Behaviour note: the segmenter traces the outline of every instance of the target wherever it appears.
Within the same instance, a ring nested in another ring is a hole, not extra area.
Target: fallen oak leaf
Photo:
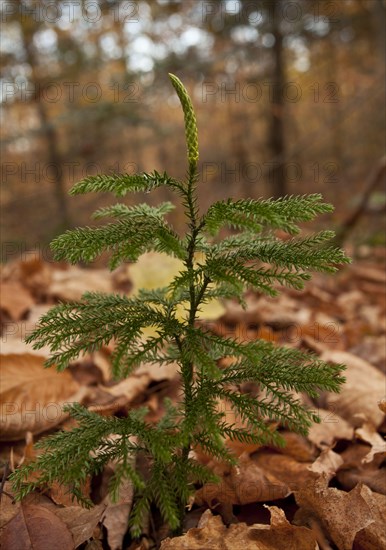
[[[132,506],[134,495],[134,486],[131,479],[123,475],[122,464],[119,460],[110,460],[104,469],[99,487],[100,492],[97,498],[100,499],[105,507],[101,519],[101,524],[107,529],[107,540],[110,550],[121,550],[124,537],[128,529],[128,521]],[[135,469],[135,461],[134,457],[127,457],[128,462],[127,465]],[[111,434],[108,439],[111,441],[118,439],[117,434]],[[137,439],[131,436],[130,441],[134,443]]]
[[[360,439],[371,445],[371,450],[362,460],[363,463],[367,463],[372,462],[376,454],[381,454],[386,457],[386,441],[377,433],[372,425],[365,422],[362,427],[355,430],[355,435]]]
[[[52,428],[64,420],[69,415],[63,411],[63,406],[70,402],[81,401],[87,392],[86,388],[80,388],[68,371],[59,373],[52,369],[45,369],[44,364],[45,357],[28,354],[20,355],[16,354],[0,355],[2,365],[0,375],[1,398],[2,402],[0,420],[1,431],[0,440],[10,441],[24,438],[27,431],[37,434]]]
[[[354,436],[354,428],[344,419],[334,412],[334,406],[332,403],[331,405],[332,410],[318,409],[317,413],[320,418],[320,423],[312,423],[307,436],[308,440],[316,445],[320,449],[331,448],[335,442],[343,439],[351,441]]]
[[[377,550],[386,548],[386,532],[385,528],[386,506],[386,496],[373,492],[367,487],[363,485],[362,495],[371,509],[375,521],[374,522],[357,533],[354,543],[356,548],[357,547],[363,550]]]
[[[4,529],[5,526],[17,515],[20,510],[21,505],[20,501],[15,501],[12,496],[12,486],[9,481],[5,481],[4,486],[0,495],[1,501],[0,510],[1,508],[0,521],[0,530]]]
[[[72,266],[64,270],[55,270],[52,275],[52,282],[47,291],[48,295],[60,300],[68,302],[80,301],[85,292],[99,292],[110,293],[114,290],[108,269],[86,269]]]
[[[303,523],[308,520],[314,520],[320,524],[325,534],[335,543],[339,550],[352,550],[354,540],[358,532],[374,523],[375,519],[369,506],[362,494],[366,489],[361,483],[348,493],[327,486],[328,475],[323,474],[311,483],[305,484],[299,491],[295,491],[295,499],[300,509],[295,516]]]
[[[368,362],[350,353],[341,351],[331,350],[322,353],[321,360],[338,364],[345,364],[347,368],[344,374],[346,381],[342,387],[338,399],[331,393],[325,394],[322,400],[327,405],[325,408],[332,410],[357,428],[358,422],[355,421],[355,415],[361,414],[365,416],[370,423],[377,427],[382,423],[384,417],[378,405],[384,395],[384,390],[386,383],[386,376]]]
[[[337,472],[336,477],[343,488],[348,491],[354,488],[357,484],[361,482],[367,485],[373,491],[386,495],[386,478],[384,468],[382,468],[382,455],[379,454],[375,455],[373,461],[368,463],[364,462],[365,457],[368,456],[368,446],[361,443],[356,443],[351,445],[341,453],[344,463]]]
[[[249,526],[244,523],[232,524],[227,529],[219,516],[213,516],[209,510],[203,514],[197,528],[190,529],[185,536],[165,539],[161,544],[161,550],[285,550],[316,550],[317,544],[313,532],[305,527],[292,526],[287,520],[283,511],[276,507],[267,507],[271,514],[271,525],[256,524]]]
[[[128,528],[128,521],[132,506],[134,494],[134,488],[132,482],[126,478],[119,488],[119,498],[117,502],[114,502],[109,494],[105,499],[104,503],[106,507],[101,520],[107,531],[107,540],[111,550],[122,550],[123,540]]]
[[[74,550],[74,543],[73,538],[66,524],[52,511],[43,506],[21,503],[18,513],[7,523],[2,534],[2,539],[3,547],[9,550],[26,550],[30,549],[47,550],[57,547],[60,540],[60,550]]]
[[[280,480],[268,470],[265,469],[264,464],[260,466],[246,454],[239,456],[239,462],[238,466],[233,467],[222,463],[206,464],[222,480],[218,483],[207,483],[195,493],[195,503],[199,506],[206,504],[211,508],[219,504],[235,504],[240,505],[284,498],[290,494],[291,490],[287,483]]]
[[[339,468],[344,462],[341,456],[330,449],[325,449],[315,461],[308,469],[313,472],[319,475],[324,474],[329,481],[335,474]]]
[[[0,309],[6,312],[13,321],[17,321],[21,319],[25,313],[31,309],[34,306],[35,302],[30,292],[26,288],[16,281],[8,281],[6,282],[1,282],[0,305]]]
[[[92,538],[95,529],[100,521],[106,506],[103,503],[90,509],[86,509],[79,506],[74,506],[55,509],[55,514],[68,528],[72,534],[73,540],[73,544],[72,549],[77,547]],[[47,548],[47,550],[57,547],[57,544]]]

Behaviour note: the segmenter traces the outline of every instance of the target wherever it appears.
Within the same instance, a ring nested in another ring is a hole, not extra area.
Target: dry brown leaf
[[[276,451],[281,454],[286,455],[294,459],[299,462],[309,462],[315,459],[315,454],[312,446],[305,437],[299,434],[292,432],[287,431],[283,431],[279,433],[285,442],[285,446],[276,448]]]
[[[162,380],[172,380],[178,376],[176,364],[161,365],[153,364],[142,364],[134,373],[127,378],[116,384],[108,387],[106,386],[100,387],[104,392],[113,396],[119,398],[119,407],[129,404],[145,391],[149,384],[154,381],[158,382]]]
[[[90,509],[86,509],[79,506],[74,506],[61,508],[57,507],[55,510],[55,514],[68,528],[72,534],[74,542],[72,548],[76,548],[92,537],[95,529],[99,522],[105,509],[105,504],[101,504]],[[55,545],[46,550],[51,550],[51,548],[56,548],[59,546]]]
[[[368,264],[364,265],[356,264],[350,267],[350,269],[353,274],[363,279],[369,280],[369,281],[377,283],[384,285],[386,284],[386,275],[384,271],[375,266],[371,266]]]
[[[204,513],[197,528],[190,529],[184,536],[164,540],[161,545],[161,550],[272,550],[314,550],[318,549],[314,534],[308,528],[293,526],[287,520],[283,511],[276,507],[267,507],[271,514],[271,526],[257,524],[249,526],[244,523],[233,524],[226,528],[219,516],[214,517],[209,510]]]
[[[329,481],[335,474],[339,468],[344,462],[341,456],[330,449],[325,449],[316,460],[309,468],[310,471],[315,473],[319,475],[324,474]]]
[[[196,492],[195,501],[198,505],[206,504],[212,507],[219,503],[222,504],[246,504],[256,502],[268,501],[286,497],[291,493],[291,489],[286,482],[279,479],[267,469],[265,467],[265,463],[261,465],[256,463],[256,460],[252,460],[248,455],[245,454],[240,456],[238,466],[232,467],[222,464],[208,465],[221,479],[220,483],[208,483]],[[286,462],[288,457],[277,455]],[[312,476],[304,467],[305,472]]]
[[[147,375],[150,381],[173,380],[178,374],[179,367],[176,363],[164,364],[159,365],[151,363],[143,363],[135,370],[134,375],[137,376]]]
[[[352,550],[353,543],[357,533],[372,524],[375,520],[368,504],[362,494],[369,490],[368,488],[358,484],[351,492],[347,493],[334,488],[327,488],[327,476],[322,476],[313,481],[303,486],[300,490],[295,492],[295,498],[297,503],[301,510],[303,517],[308,517],[318,522],[323,528],[326,535],[335,543],[339,550]]]
[[[308,469],[312,462],[299,462],[290,456],[288,456],[277,453],[266,451],[262,451],[256,453],[252,458],[253,462],[259,466],[265,473],[275,479],[276,481],[286,485],[291,492],[297,490],[313,478],[314,474]],[[273,500],[280,497],[273,491],[271,495],[271,500]]]
[[[10,482],[6,481],[4,485],[3,491],[8,494],[1,494],[0,512],[0,530],[4,528],[18,513],[20,510],[21,505],[20,501],[14,501],[12,497],[12,487]]]
[[[375,521],[367,527],[360,531],[358,533],[355,539],[355,546],[363,550],[380,550],[386,548],[386,531],[385,527],[386,509],[386,497],[373,492],[368,488],[365,485],[361,494],[369,506],[373,515]]]
[[[336,441],[343,439],[351,441],[354,435],[354,428],[345,420],[334,412],[335,405],[331,404],[332,410],[328,411],[323,409],[318,409],[317,413],[320,417],[321,421],[320,423],[314,423],[311,425],[307,438],[320,449],[330,448],[334,443]]]
[[[59,546],[61,550],[74,550],[74,543],[73,538],[66,524],[52,511],[42,506],[22,503],[19,511],[7,524],[2,534],[2,543],[4,548],[8,550],[34,549],[43,550],[50,550]]]
[[[76,501],[72,492],[70,486],[62,484],[54,480],[49,486],[47,493],[52,501],[56,504],[64,506],[73,506]],[[90,498],[91,486],[91,481],[90,476],[86,476],[88,477],[82,482],[81,491],[82,495],[86,498]]]
[[[103,382],[106,383],[110,381],[112,377],[112,368],[110,360],[110,354],[107,349],[101,349],[91,354],[91,360],[96,367],[98,368],[101,373]]]
[[[16,281],[9,281],[5,282],[1,282],[0,303],[0,309],[6,312],[13,321],[17,321],[21,319],[26,312],[31,309],[35,302],[31,294],[26,288]]]
[[[361,460],[365,463],[372,462],[376,454],[382,454],[384,457],[386,454],[386,441],[376,432],[371,424],[365,423],[362,427],[355,430],[355,435],[359,438],[371,445],[371,451]]]
[[[386,381],[386,376],[368,362],[350,353],[339,351],[325,351],[321,357],[322,360],[338,364],[342,363],[346,365],[347,369],[344,373],[346,380],[338,397],[331,393],[325,395],[326,408],[331,410],[341,416],[354,426],[358,426],[359,422],[355,419],[355,415],[362,415],[371,423],[376,427],[380,425],[383,420],[383,414],[379,409],[378,404],[385,395]]]
[[[39,350],[35,350],[32,344],[28,344],[24,341],[27,336],[29,336],[36,327],[41,316],[51,309],[51,306],[45,304],[41,305],[35,304],[30,308],[27,319],[5,323],[1,349],[2,354],[23,354],[28,353],[41,356],[49,355],[50,351],[49,346],[45,346]]]
[[[247,296],[246,300],[247,306],[246,311],[238,304],[230,301],[226,303],[226,313],[222,318],[225,323],[234,324],[240,323],[253,324],[263,324],[274,325],[276,329],[287,329],[292,326],[298,327],[308,323],[311,318],[311,310],[306,307],[302,303],[301,308],[297,301],[282,293],[280,296],[274,299],[264,296],[257,298],[254,296]]]
[[[373,461],[368,463],[363,461],[368,455],[368,446],[361,443],[356,443],[351,445],[341,453],[344,463],[337,473],[337,478],[339,482],[345,490],[352,490],[357,484],[361,482],[365,484],[374,491],[382,494],[386,494],[386,479],[385,470],[382,466],[382,454],[375,455]]]
[[[147,374],[141,376],[137,376],[133,375],[110,387],[103,387],[103,391],[104,391],[113,396],[117,397],[124,396],[127,403],[128,403],[137,397],[141,393],[145,390],[148,385],[150,380]]]
[[[80,388],[68,371],[59,373],[52,368],[48,369],[44,368],[44,357],[35,356],[30,354],[18,355],[17,354],[1,355],[2,366],[0,375],[1,387],[1,398],[2,404],[0,421],[1,427],[0,439],[7,441],[22,439],[28,431],[37,434],[52,428],[61,422],[68,415],[62,411],[65,404],[81,400],[85,394],[85,388]]]
[[[134,490],[132,482],[126,479],[125,482],[121,484],[119,495],[119,499],[117,503],[113,503],[109,495],[104,499],[104,503],[107,506],[102,517],[102,523],[107,530],[107,538],[109,546],[111,550],[121,550],[125,534],[128,528],[128,521],[132,506],[134,494]]]
[[[52,279],[53,266],[38,257],[32,257],[22,261],[19,264],[19,280],[38,298],[45,296]]]
[[[377,318],[377,326],[372,328],[375,334],[381,331],[381,335],[369,335],[365,336],[350,349],[350,352],[366,360],[370,358],[373,365],[382,372],[385,373],[386,357],[386,317],[382,316]],[[382,326],[382,322],[384,322],[384,326]]]
[[[84,269],[73,266],[65,270],[55,270],[53,273],[52,282],[48,290],[49,295],[64,301],[79,301],[84,293],[93,291],[98,292],[111,293],[113,289],[109,271],[105,269]]]

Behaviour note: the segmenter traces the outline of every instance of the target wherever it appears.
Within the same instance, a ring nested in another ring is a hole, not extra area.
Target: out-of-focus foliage
[[[112,171],[133,173],[161,167],[177,178],[184,175],[184,146],[180,139],[180,117],[169,115],[175,103],[166,81],[168,71],[177,72],[191,88],[200,125],[204,128],[210,112],[210,129],[202,133],[201,169],[205,190],[202,194],[204,206],[220,195],[225,185],[233,196],[270,196],[275,194],[275,181],[280,180],[288,193],[320,192],[343,210],[356,207],[368,172],[383,153],[384,41],[385,2],[381,0],[302,0],[290,1],[244,0],[189,0],[182,2],[167,0],[131,2],[108,0],[69,2],[22,1],[2,3],[3,36],[1,46],[3,193],[5,239],[17,245],[28,233],[27,247],[48,241],[61,227],[83,222],[100,199],[66,200],[66,189],[86,175]],[[168,192],[161,188],[153,201],[169,198]],[[369,233],[375,232],[380,216],[375,216]],[[179,227],[181,221],[175,213],[174,223]]]

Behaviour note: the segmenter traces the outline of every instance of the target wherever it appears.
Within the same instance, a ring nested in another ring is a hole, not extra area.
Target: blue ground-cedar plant
[[[135,297],[88,292],[80,302],[59,304],[42,317],[37,328],[28,339],[37,350],[48,344],[52,352],[46,364],[63,370],[82,353],[95,351],[114,339],[115,348],[111,358],[115,378],[125,377],[143,362],[159,364],[176,363],[181,376],[182,398],[177,404],[168,403],[164,417],[156,424],[147,423],[144,410],[130,410],[125,418],[101,416],[77,404],[69,407],[70,414],[79,422],[72,431],[62,431],[41,440],[38,445],[43,451],[36,460],[13,473],[12,481],[19,499],[37,487],[48,486],[55,480],[70,488],[79,501],[91,505],[81,490],[86,478],[99,472],[112,460],[119,464],[109,487],[115,496],[124,478],[131,480],[136,490],[136,497],[130,520],[131,533],[138,535],[144,515],[154,503],[174,532],[180,528],[186,505],[195,485],[216,479],[211,472],[193,458],[191,451],[198,447],[211,456],[232,463],[237,461],[224,442],[229,439],[247,443],[283,443],[278,432],[272,429],[272,420],[304,435],[318,417],[294,396],[295,392],[305,392],[313,398],[322,390],[337,392],[345,379],[340,375],[344,366],[327,364],[312,354],[262,341],[241,342],[214,334],[196,322],[201,305],[212,299],[242,299],[246,288],[275,297],[278,283],[300,290],[310,277],[309,271],[334,272],[338,265],[349,261],[342,250],[325,245],[334,236],[332,231],[322,231],[304,238],[293,237],[283,241],[274,234],[277,229],[294,236],[299,233],[298,223],[308,221],[333,209],[331,205],[323,203],[320,195],[289,196],[276,200],[229,199],[215,202],[200,216],[197,197],[198,163],[199,154],[196,118],[190,97],[179,79],[170,74],[171,82],[180,100],[184,114],[188,163],[187,179],[182,182],[162,172],[88,176],[72,188],[71,195],[93,192],[110,192],[120,197],[129,192],[147,192],[164,185],[181,197],[187,223],[186,235],[180,237],[164,218],[175,207],[169,201],[154,207],[144,204],[129,206],[119,203],[96,211],[95,218],[109,217],[116,220],[103,226],[79,228],[68,231],[53,241],[52,248],[57,261],[90,262],[107,249],[111,254],[111,269],[123,262],[134,262],[146,251],[160,251],[181,259],[184,267],[167,287],[140,291]],[[137,454],[148,457],[150,472],[145,482],[135,468],[133,458]],[[238,389],[243,382],[256,382],[265,397],[257,398]],[[232,408],[240,422],[229,425],[218,403]],[[176,313],[180,303],[188,304],[185,319]],[[219,237],[223,227],[233,228],[231,236]],[[145,338],[144,327],[153,327],[153,335]],[[218,361],[228,357],[228,366],[220,369]]]

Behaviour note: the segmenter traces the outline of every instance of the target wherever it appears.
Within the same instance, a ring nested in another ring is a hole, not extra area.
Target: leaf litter
[[[70,430],[74,422],[62,411],[65,403],[78,401],[101,414],[124,414],[131,407],[148,406],[148,420],[154,422],[162,416],[165,396],[176,401],[179,393],[178,365],[143,365],[122,382],[112,380],[110,357],[114,343],[75,361],[67,371],[60,373],[42,366],[49,350],[36,351],[22,341],[43,313],[58,301],[78,300],[85,290],[128,293],[135,292],[142,278],[150,288],[158,271],[165,277],[174,275],[177,265],[164,265],[156,255],[146,255],[143,262],[111,273],[103,269],[90,270],[54,264],[35,259],[7,264],[1,271],[2,295],[0,305],[2,330],[1,427],[0,463],[3,476],[1,487],[1,534],[4,548],[47,548],[50,542],[61,540],[61,548],[162,549],[260,549],[269,550],[348,549],[386,550],[384,523],[386,511],[385,441],[386,381],[384,370],[386,331],[385,275],[381,265],[360,261],[342,271],[333,279],[318,274],[300,293],[285,288],[276,300],[254,293],[246,294],[247,310],[234,303],[210,304],[199,321],[218,333],[235,336],[240,340],[265,339],[284,345],[313,350],[325,361],[347,364],[346,383],[340,395],[323,394],[313,402],[306,396],[297,396],[319,413],[322,423],[312,425],[307,438],[277,426],[286,442],[285,448],[226,442],[239,458],[239,466],[231,467],[195,451],[196,458],[209,465],[220,476],[220,483],[198,486],[185,520],[188,531],[180,537],[172,537],[156,516],[148,518],[141,540],[131,540],[127,530],[127,522],[135,495],[130,483],[123,487],[116,503],[107,496],[107,484],[115,466],[111,463],[100,476],[85,483],[84,492],[93,499],[95,506],[88,510],[72,502],[68,488],[52,485],[44,493],[33,493],[21,503],[14,503],[6,477],[10,469],[33,457],[32,439],[37,440],[59,428]],[[259,387],[247,386],[242,390],[258,395]]]

